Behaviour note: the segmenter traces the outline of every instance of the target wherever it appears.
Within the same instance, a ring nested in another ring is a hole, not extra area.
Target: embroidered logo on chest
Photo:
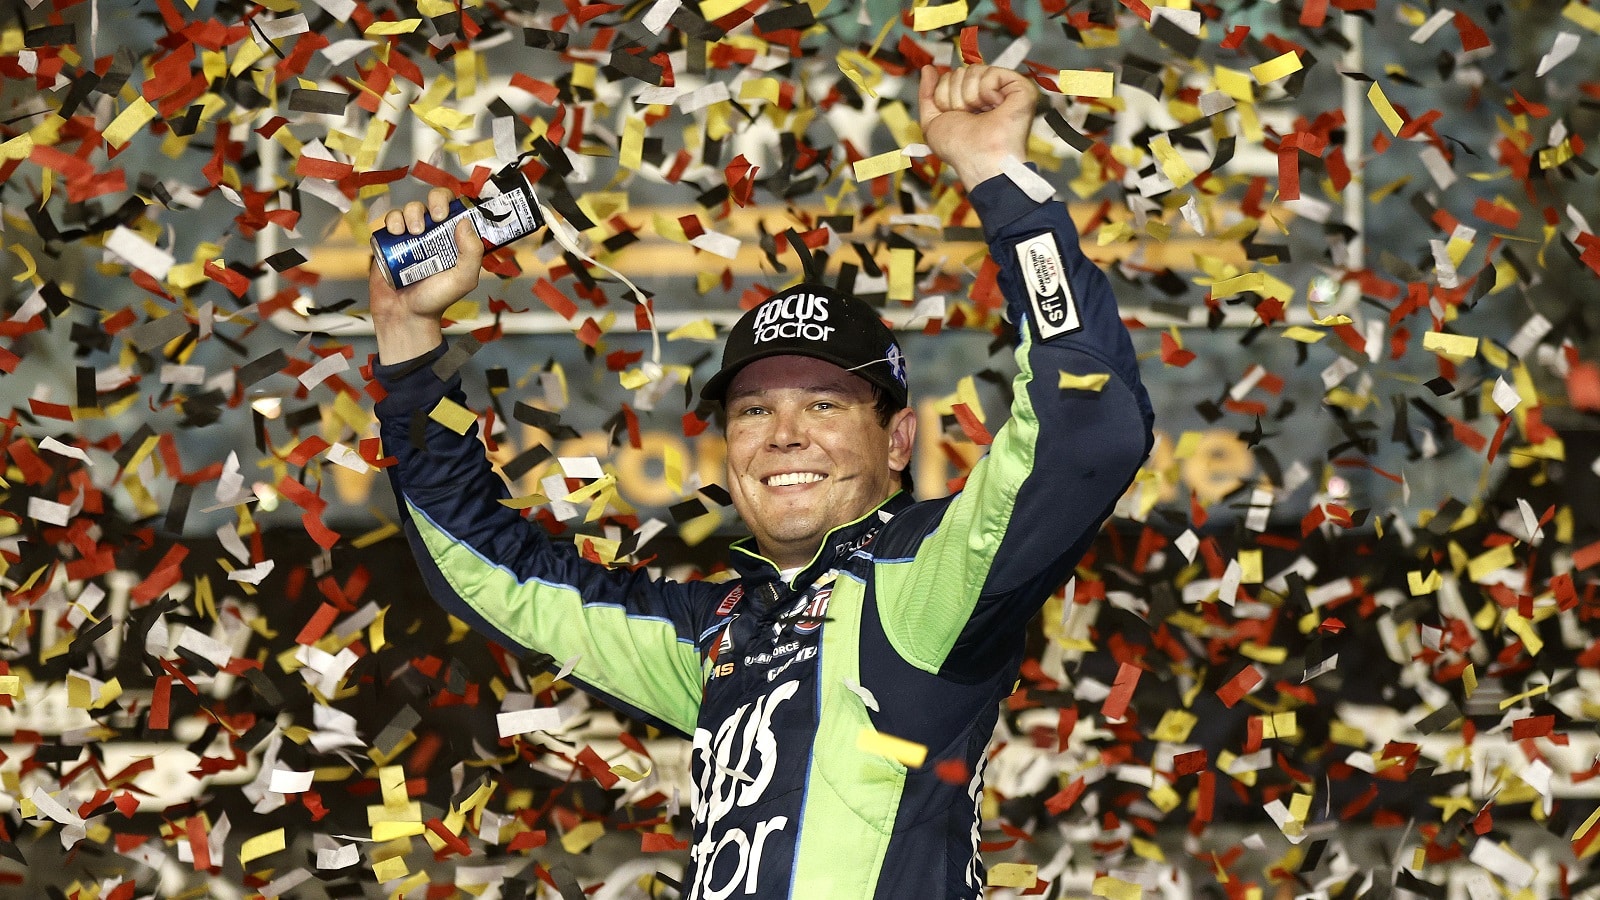
[[[794,632],[801,634],[809,634],[816,631],[824,621],[826,611],[832,592],[832,586],[819,588],[808,604],[798,612],[798,618],[793,627]]]

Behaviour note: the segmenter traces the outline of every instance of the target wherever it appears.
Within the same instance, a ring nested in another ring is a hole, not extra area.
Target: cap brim
[[[725,367],[714,375],[703,386],[700,392],[701,400],[722,404],[732,381],[741,370],[752,363],[762,359],[779,356],[804,356],[821,360],[832,364],[889,393],[891,397],[898,397],[905,389],[897,386],[892,388],[876,379],[863,375],[859,369],[851,368],[856,364],[839,356],[791,346],[784,346],[751,353],[734,365]]]

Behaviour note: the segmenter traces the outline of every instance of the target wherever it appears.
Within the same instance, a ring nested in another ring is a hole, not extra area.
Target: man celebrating
[[[720,370],[701,392],[725,410],[729,491],[753,537],[734,544],[735,582],[676,583],[590,563],[496,501],[509,495],[471,430],[463,436],[428,420],[417,444],[411,422],[448,396],[464,403],[457,376],[441,383],[429,364],[443,354],[440,314],[477,284],[482,249],[469,227],[457,228],[457,267],[397,292],[374,273],[370,291],[386,398],[378,406],[386,451],[399,458],[390,473],[412,545],[429,588],[448,610],[501,643],[577,661],[570,679],[615,707],[693,739],[694,829],[684,895],[693,898],[976,898],[983,890],[977,815],[985,746],[1023,658],[1025,626],[1078,562],[1151,446],[1152,413],[1108,281],[1083,254],[1063,203],[1033,200],[1019,185],[1038,178],[1023,165],[1037,89],[1018,73],[978,66],[920,76],[920,119],[927,144],[958,174],[984,227],[1019,341],[1011,416],[958,495],[919,503],[900,489],[915,435],[900,347],[871,307],[826,285],[804,283],[774,295],[740,319],[728,336]],[[442,219],[450,197],[440,190],[384,219],[390,233],[422,232],[426,213]],[[1058,373],[1108,375],[1100,391],[1062,390]]]

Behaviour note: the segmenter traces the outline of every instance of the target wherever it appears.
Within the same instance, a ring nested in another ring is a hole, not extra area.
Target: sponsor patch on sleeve
[[[1081,326],[1076,305],[1057,243],[1053,234],[1046,232],[1018,243],[1016,247],[1024,285],[1028,293],[1032,314],[1040,339],[1045,341],[1078,330]]]

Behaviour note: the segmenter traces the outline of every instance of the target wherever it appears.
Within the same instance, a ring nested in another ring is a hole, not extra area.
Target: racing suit
[[[431,592],[448,611],[504,645],[577,661],[569,679],[616,708],[692,740],[693,834],[683,895],[698,900],[738,898],[977,898],[986,880],[977,845],[982,766],[1001,700],[1012,691],[1024,650],[1025,626],[1081,558],[1151,447],[1152,410],[1105,275],[1083,256],[1067,208],[1056,200],[1038,204],[1002,175],[971,191],[1018,337],[1012,413],[957,495],[919,503],[901,492],[864,517],[833,529],[808,565],[787,580],[746,540],[731,550],[736,581],[679,583],[591,563],[498,501],[509,493],[484,456],[475,427],[460,435],[429,419],[422,439],[414,442],[411,420],[447,396],[465,404],[457,375],[442,383],[425,363],[443,352],[375,370],[388,395],[377,407],[386,451],[399,458],[389,472],[416,558]],[[883,735],[926,747],[926,761],[913,768],[881,751]],[[1098,390],[1061,388],[1061,374],[1109,376]]]

